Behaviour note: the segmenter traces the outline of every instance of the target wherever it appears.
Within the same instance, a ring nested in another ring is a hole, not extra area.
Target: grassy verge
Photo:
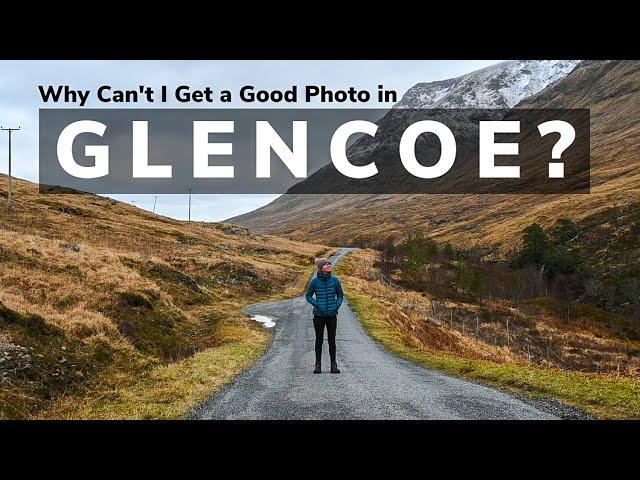
[[[205,350],[178,362],[152,369],[143,377],[134,382],[128,374],[109,378],[109,388],[98,389],[82,399],[75,398],[63,399],[51,409],[43,413],[39,418],[64,419],[171,419],[183,417],[195,406],[205,401],[210,395],[251,365],[262,355],[269,343],[271,333],[247,320],[238,319],[223,322],[219,327],[218,335],[225,342],[220,346]]]
[[[349,276],[343,278],[347,293],[347,299],[370,336],[396,355],[424,366],[473,380],[480,381],[505,390],[533,397],[553,397],[570,405],[577,406],[602,418],[618,419],[627,418],[640,418],[640,379],[606,376],[510,363],[502,363],[480,360],[473,360],[424,350],[417,340],[405,335],[385,320],[380,303],[364,294],[350,291]]]
[[[601,418],[613,419],[640,418],[640,378],[636,377],[588,373],[519,362],[503,353],[502,357],[492,352],[496,359],[472,358],[480,352],[481,345],[462,349],[457,352],[444,350],[452,347],[446,342],[437,342],[445,334],[446,327],[431,326],[422,332],[428,334],[428,339],[423,336],[418,339],[419,326],[406,314],[398,303],[404,301],[395,297],[393,291],[380,284],[375,276],[368,276],[361,267],[361,259],[367,256],[363,250],[351,255],[338,266],[337,272],[345,288],[346,297],[365,329],[372,338],[394,354],[423,366],[493,386],[503,390],[531,397],[552,397],[571,405],[581,408]]]

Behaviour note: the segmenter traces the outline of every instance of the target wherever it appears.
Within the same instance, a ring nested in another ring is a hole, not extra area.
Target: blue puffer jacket
[[[309,283],[306,294],[306,300],[314,306],[313,315],[328,316],[336,315],[343,301],[344,294],[339,279],[331,274],[326,275],[320,274]],[[313,296],[315,292],[315,299]]]

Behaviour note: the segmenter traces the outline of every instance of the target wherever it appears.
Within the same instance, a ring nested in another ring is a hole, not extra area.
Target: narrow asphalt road
[[[273,343],[264,355],[255,364],[190,414],[189,418],[198,419],[552,419],[557,418],[518,399],[494,389],[452,377],[417,365],[391,354],[369,337],[346,301],[339,312],[337,334],[337,358],[342,374],[328,374],[329,361],[326,334],[323,352],[323,374],[317,375],[312,373],[315,360],[312,309],[303,296],[289,300],[252,305],[245,310],[248,315],[265,315],[274,318],[276,323]],[[334,265],[351,249],[343,249],[331,258]]]

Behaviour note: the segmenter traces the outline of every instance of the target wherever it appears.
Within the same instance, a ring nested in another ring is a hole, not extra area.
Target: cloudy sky
[[[188,85],[195,89],[211,87],[215,90],[228,89],[236,92],[242,85],[253,85],[258,89],[287,89],[294,85],[315,84],[338,90],[353,87],[374,92],[379,84],[397,91],[399,100],[407,89],[420,82],[427,82],[455,77],[497,63],[498,60],[476,61],[455,60],[451,61],[0,61],[0,124],[4,127],[20,126],[22,130],[13,136],[13,173],[16,177],[38,182],[38,108],[78,108],[72,104],[44,104],[38,90],[38,85],[69,85],[75,89],[89,89],[94,93],[100,85],[110,85],[115,89],[133,89],[143,84],[157,89],[162,85],[167,85],[170,91],[179,85]],[[253,210],[273,200],[277,195],[194,195],[192,202],[192,220],[216,221]],[[220,108],[220,103],[182,104],[175,101],[162,104],[108,104],[97,102],[92,94],[84,108]],[[180,219],[187,218],[187,195],[162,195],[157,200],[156,213]],[[277,105],[268,103],[254,104],[244,103],[236,98],[232,103],[222,104],[226,108],[284,107],[289,108],[350,108],[354,104],[310,104],[306,103]],[[114,197],[149,210],[153,209],[154,198],[150,195],[119,195]],[[0,173],[7,173],[7,134],[3,131],[0,140]],[[372,101],[363,106],[369,108],[385,108],[393,106]]]

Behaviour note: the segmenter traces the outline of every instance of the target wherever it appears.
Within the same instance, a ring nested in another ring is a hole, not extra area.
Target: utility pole
[[[8,192],[7,211],[10,211],[12,206],[12,159],[11,155],[12,151],[12,143],[11,143],[13,131],[19,131],[21,127],[13,128],[4,128],[0,126],[0,131],[7,131],[9,138],[8,145],[9,149],[8,164]]]
[[[156,204],[158,196],[159,195],[154,195],[154,202],[152,214],[153,212],[155,215]]]
[[[192,189],[193,188],[189,187],[189,195],[188,220],[190,223],[191,219],[191,201]]]

